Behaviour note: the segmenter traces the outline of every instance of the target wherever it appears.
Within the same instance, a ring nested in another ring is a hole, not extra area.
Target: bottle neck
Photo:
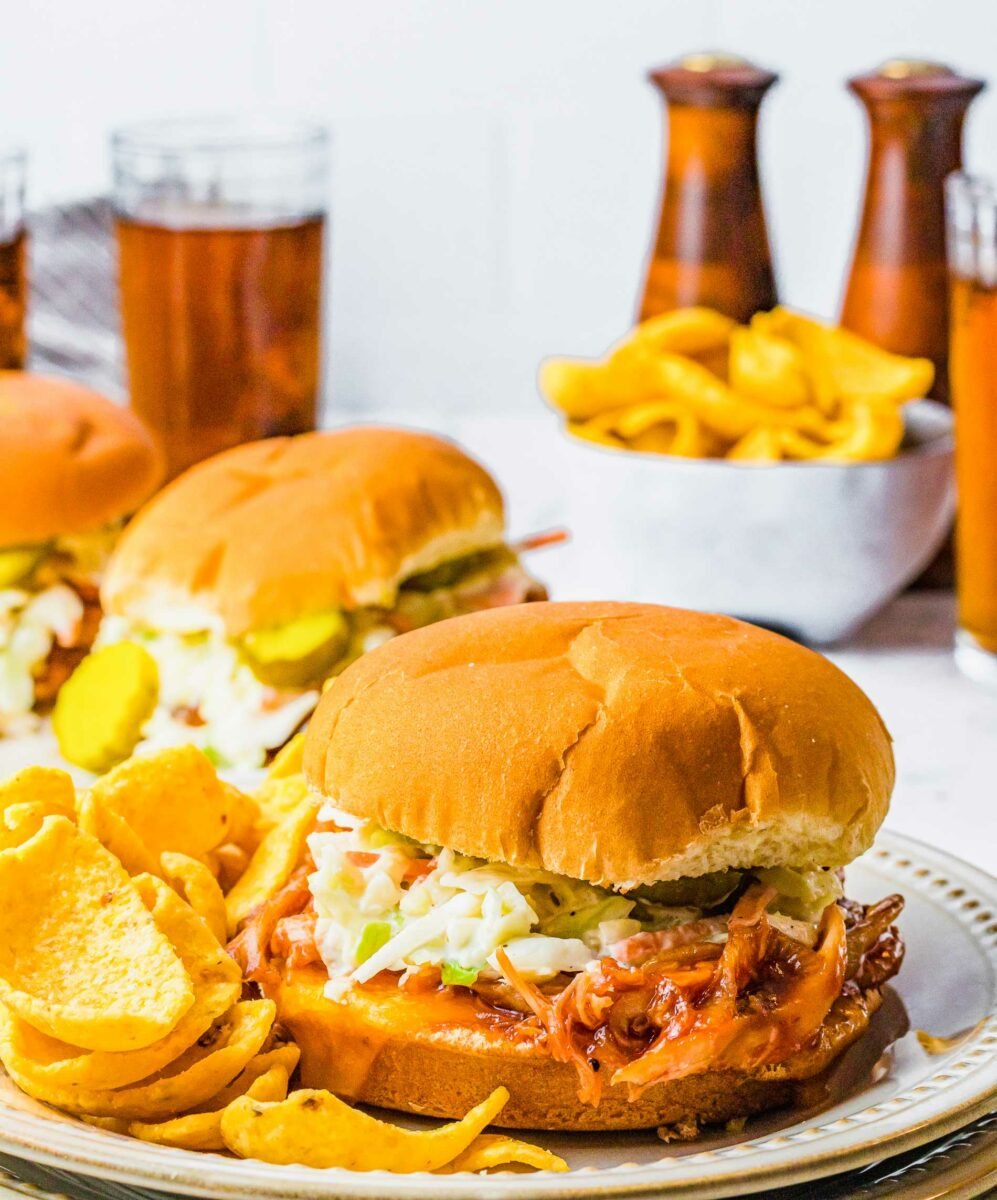
[[[666,167],[657,234],[650,258],[640,312],[641,320],[670,309],[694,305],[713,307],[739,321],[746,321],[757,311],[773,307],[777,303],[756,155],[757,109],[702,106],[673,102],[668,107]]]
[[[929,357],[936,366],[935,396],[947,396],[946,368],[948,335],[944,191],[944,178],[961,166],[962,132],[966,111],[983,84],[945,71],[897,78],[879,73],[849,81],[849,87],[865,108],[869,125],[869,159],[862,212],[841,313],[842,324],[896,353]]]
[[[963,124],[972,96],[872,98],[860,95],[867,113],[869,125],[869,173],[896,170],[898,160],[903,163],[906,178],[939,187],[948,174],[961,167],[961,148]]]
[[[687,171],[699,172],[705,182],[716,184],[728,181],[757,181],[757,109],[710,107],[706,108],[673,102],[668,109],[666,154],[667,172],[670,179],[681,179]]]
[[[704,52],[652,72],[651,79],[666,101],[666,146],[664,180],[656,235],[648,261],[646,280],[639,311],[643,319],[671,309],[692,305],[711,306],[741,322],[777,302],[757,164],[756,133],[760,103],[778,76],[735,56]]]

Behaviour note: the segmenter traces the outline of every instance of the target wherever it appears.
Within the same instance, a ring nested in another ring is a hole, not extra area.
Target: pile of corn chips
[[[689,458],[725,458],[744,462],[821,461],[855,462],[890,458],[898,452],[904,436],[903,403],[926,396],[934,379],[931,361],[891,355],[847,330],[834,328],[784,308],[757,314],[746,327],[708,308],[686,308],[643,321],[601,361],[549,359],[540,366],[539,387],[546,399],[568,417],[568,429],[574,435],[603,445]]]
[[[14,1083],[33,1098],[115,1133],[179,1149],[226,1152],[274,1163],[399,1171],[480,1171],[513,1163],[549,1170],[567,1170],[561,1158],[515,1139],[481,1133],[509,1099],[500,1087],[461,1120],[427,1132],[402,1130],[356,1110],[328,1092],[288,1089],[300,1054],[275,1028],[275,1004],[254,994],[224,946],[243,920],[284,885],[301,860],[318,809],[300,774],[300,737],[279,757],[255,798],[222,781],[202,752],[186,746],[128,760],[79,794],[67,773],[31,767],[0,784],[0,1060]]]

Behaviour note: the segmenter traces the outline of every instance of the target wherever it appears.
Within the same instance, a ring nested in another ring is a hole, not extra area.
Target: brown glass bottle
[[[961,167],[962,131],[967,107],[985,85],[981,80],[964,77],[939,64],[909,60],[890,61],[874,72],[849,79],[848,86],[866,108],[869,121],[869,157],[864,204],[841,313],[841,324],[893,352],[930,358],[936,366],[936,379],[932,395],[947,402],[948,310],[943,183],[946,176]]]
[[[667,105],[667,153],[656,239],[652,247],[639,312],[640,320],[671,309],[692,305],[708,305],[744,322],[755,312],[775,306],[777,298],[758,171],[756,134],[758,113],[763,97],[779,76],[731,55],[697,54],[650,73],[650,78],[663,94]]]

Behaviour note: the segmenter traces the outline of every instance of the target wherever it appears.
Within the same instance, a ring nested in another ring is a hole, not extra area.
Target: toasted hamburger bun
[[[652,1086],[631,1102],[625,1087],[606,1086],[597,1108],[583,1103],[577,1097],[578,1079],[573,1067],[555,1061],[532,1042],[512,1040],[501,1029],[468,1020],[440,1023],[450,1014],[434,1010],[440,1000],[390,986],[353,989],[342,1004],[323,997],[324,971],[311,967],[287,972],[275,992],[280,1021],[301,1050],[301,1086],[326,1088],[349,1100],[434,1117],[458,1118],[500,1085],[509,1088],[510,1100],[495,1123],[502,1127],[553,1130],[625,1130],[670,1125],[719,1123],[796,1102],[802,1083],[822,1074],[864,1031],[881,1001],[877,991],[840,999],[831,1010],[815,1047],[797,1053],[783,1063],[750,1071],[732,1070],[708,1071]]]
[[[504,523],[503,500],[489,473],[452,443],[427,434],[370,426],[273,439],[239,446],[195,466],[168,485],[130,524],[110,564],[102,595],[106,611],[158,629],[188,627],[191,613],[219,621],[230,638],[286,623],[313,612],[391,604],[401,580],[447,561],[502,543]]]
[[[843,865],[868,848],[886,812],[895,774],[890,738],[875,708],[861,690],[825,658],[784,638],[730,618],[649,605],[614,603],[537,603],[467,615],[407,634],[366,655],[335,680],[323,697],[306,734],[304,768],[310,787],[344,810],[415,839],[477,857],[623,888],[725,869],[783,865],[803,869]]]
[[[163,463],[150,435],[135,415],[96,392],[66,380],[13,371],[0,371],[0,473],[3,479],[3,499],[0,505],[0,549],[41,542],[60,536],[91,533],[139,508],[163,478]]]

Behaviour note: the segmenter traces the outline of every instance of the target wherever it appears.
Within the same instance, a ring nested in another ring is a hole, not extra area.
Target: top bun
[[[206,619],[221,624],[230,637],[288,622],[311,612],[393,604],[399,581],[451,559],[501,543],[504,529],[503,499],[488,473],[452,443],[427,434],[370,426],[267,440],[238,446],[192,467],[166,487],[128,526],[109,565],[102,593],[105,610],[157,628],[189,628]]]
[[[730,868],[781,865],[800,868],[843,865],[868,848],[886,812],[895,774],[890,738],[876,710],[864,693],[827,659],[784,638],[731,618],[650,605],[615,603],[533,603],[463,616],[404,635],[365,655],[331,683],[306,734],[304,766],[309,785],[342,809],[424,843],[443,845],[465,854],[622,888]]]
[[[0,505],[0,548],[46,541],[57,536],[87,534],[131,513],[148,497],[163,477],[163,462],[148,432],[133,413],[97,393],[72,382],[15,371],[0,371],[0,473],[3,479],[3,499]]]

